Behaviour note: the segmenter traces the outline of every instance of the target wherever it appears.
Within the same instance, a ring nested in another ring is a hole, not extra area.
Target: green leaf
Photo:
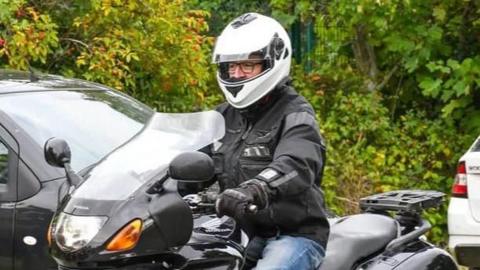
[[[446,12],[444,8],[440,6],[436,6],[433,10],[433,16],[439,21],[444,21],[446,17]]]
[[[440,27],[433,25],[428,31],[428,35],[430,38],[431,39],[430,42],[438,42],[442,39],[443,33],[442,27],[441,29]]]
[[[416,57],[411,57],[409,58],[408,58],[405,64],[405,66],[409,73],[410,73],[414,72],[417,68],[418,67],[419,59]]]
[[[453,59],[448,59],[447,61],[447,65],[453,69],[454,70],[459,69],[460,67],[460,65],[458,61]]]
[[[430,77],[427,77],[420,82],[419,86],[423,89],[423,93],[428,96],[436,97],[439,95],[440,87],[442,83],[442,80],[440,79],[434,79]]]
[[[471,101],[467,98],[463,98],[461,99],[451,100],[442,110],[443,116],[446,117],[450,116],[454,111],[461,108],[465,108],[470,102]]]
[[[453,91],[454,89],[457,97],[458,97],[471,94],[470,93],[470,86],[466,81],[462,80],[459,80],[453,87]]]

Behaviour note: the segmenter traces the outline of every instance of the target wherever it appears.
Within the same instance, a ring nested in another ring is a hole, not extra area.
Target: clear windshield
[[[182,152],[198,150],[222,138],[225,131],[223,116],[215,111],[206,111],[208,112],[176,114],[156,113],[147,127],[142,132],[129,142],[115,151],[101,162],[87,175],[87,179],[74,193],[74,198],[112,200],[124,200],[146,182],[166,170],[171,160]]]
[[[61,138],[67,141],[72,151],[72,167],[78,171],[98,161],[114,149],[127,141],[140,131],[154,113],[151,109],[133,99],[113,91],[106,91],[80,90],[78,91],[50,91],[28,92],[4,95],[0,96],[0,109],[4,112],[33,139],[40,149],[49,138],[54,137]]]

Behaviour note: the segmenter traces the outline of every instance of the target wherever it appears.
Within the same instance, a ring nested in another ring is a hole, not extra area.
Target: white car
[[[465,154],[460,158],[454,183],[452,187],[452,194],[448,210],[449,249],[454,253],[458,263],[464,266],[471,267],[468,269],[480,269],[480,136]]]

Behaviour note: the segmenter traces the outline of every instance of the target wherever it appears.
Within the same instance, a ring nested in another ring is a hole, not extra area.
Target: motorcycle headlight
[[[77,216],[64,213],[61,213],[58,218],[55,228],[55,233],[54,238],[56,243],[62,250],[71,252],[76,251],[86,246],[100,230],[107,220],[107,217],[97,216]]]

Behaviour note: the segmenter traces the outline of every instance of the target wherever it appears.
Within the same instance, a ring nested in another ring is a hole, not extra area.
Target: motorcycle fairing
[[[165,251],[172,247],[184,244],[189,240],[192,230],[192,212],[176,191],[176,182],[168,179],[161,193],[153,194],[146,192],[156,181],[165,175],[170,161],[177,155],[183,152],[198,150],[223,137],[225,129],[223,116],[214,110],[200,113],[176,114],[156,113],[145,129],[131,140],[117,149],[107,156],[88,172],[83,183],[67,197],[58,211],[73,215],[88,216],[105,216],[109,219],[85,248],[74,252],[63,252],[54,243],[50,252],[61,265],[72,267],[87,265],[92,268],[118,260],[123,260],[139,253],[147,256]],[[137,217],[144,221],[141,238],[133,249],[122,252],[110,252],[103,250],[111,237],[125,225]],[[51,222],[55,226],[56,218]]]

